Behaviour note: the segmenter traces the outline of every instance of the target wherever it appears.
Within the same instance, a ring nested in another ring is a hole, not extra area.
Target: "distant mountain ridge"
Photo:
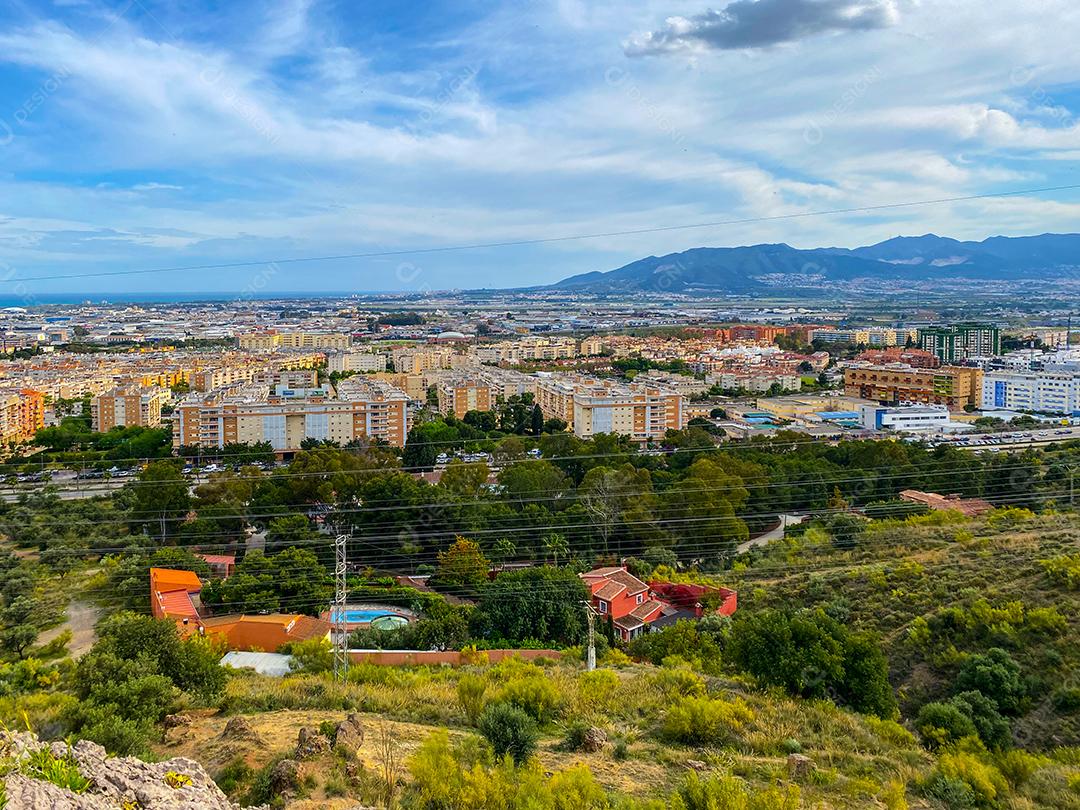
[[[720,248],[701,247],[659,257],[649,256],[608,272],[596,271],[569,277],[548,288],[589,292],[615,292],[638,291],[694,293],[747,293],[781,287],[812,287],[827,282],[883,279],[920,281],[944,278],[952,280],[1019,281],[1052,272],[1080,278],[1080,234],[1046,234],[1022,237],[993,236],[980,242],[964,241],[930,234],[912,237],[897,237],[869,246],[850,249],[833,247],[801,250],[782,243]]]

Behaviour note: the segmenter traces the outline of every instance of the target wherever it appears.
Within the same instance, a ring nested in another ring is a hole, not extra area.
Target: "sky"
[[[1079,183],[1080,137],[1080,5],[1073,0],[737,0],[712,4],[666,0],[529,0],[413,3],[335,0],[9,0],[0,11],[0,294],[133,291],[244,294],[292,291],[436,290],[538,284],[693,247],[783,242],[799,247],[854,246],[927,231],[964,239],[1080,230],[1080,193],[1068,192],[547,244],[334,261],[273,264],[274,259],[411,250],[763,217]],[[86,274],[247,262],[245,267],[106,276]]]

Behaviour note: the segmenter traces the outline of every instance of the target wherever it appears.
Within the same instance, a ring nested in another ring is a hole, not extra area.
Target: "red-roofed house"
[[[610,616],[616,633],[626,642],[650,630],[649,625],[660,620],[673,621],[678,618],[700,618],[705,612],[700,600],[713,593],[719,598],[720,605],[717,611],[723,615],[730,615],[736,611],[737,592],[724,588],[657,582],[647,584],[629,573],[626,568],[621,566],[595,569],[580,575],[591,595],[593,608],[601,617]]]
[[[224,579],[230,577],[233,573],[236,563],[236,555],[200,554],[197,555],[206,562],[210,568],[213,574]]]
[[[151,611],[155,618],[175,620],[182,631],[193,632],[202,624],[195,601],[202,589],[202,583],[194,572],[170,569],[150,568]]]

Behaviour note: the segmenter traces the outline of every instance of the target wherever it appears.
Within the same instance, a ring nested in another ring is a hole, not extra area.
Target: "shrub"
[[[924,705],[920,710],[916,719],[915,726],[925,746],[932,750],[953,744],[966,737],[975,736],[977,732],[974,723],[964,711],[953,703],[932,702]]]
[[[791,785],[785,789],[770,788],[758,793],[751,793],[742,781],[731,775],[704,777],[692,772],[687,776],[670,803],[671,810],[799,810],[801,804],[799,788]]]
[[[664,667],[653,678],[654,685],[667,696],[696,697],[704,696],[706,692],[706,685],[704,679],[696,673],[684,667]]]
[[[995,765],[1011,786],[1018,788],[1028,782],[1035,772],[1048,763],[1048,760],[1020,749],[1016,749],[1000,753],[995,759]]]
[[[602,706],[608,704],[613,698],[620,685],[620,678],[615,672],[605,669],[600,669],[590,672],[584,672],[579,679],[579,685],[582,696],[589,704],[596,706]]]
[[[475,726],[487,702],[485,698],[487,686],[483,679],[475,675],[465,674],[459,680],[457,686],[457,694],[458,700],[470,724]]]
[[[1080,555],[1064,555],[1055,558],[1039,561],[1050,578],[1056,583],[1065,586],[1070,589],[1080,589]]]
[[[478,719],[477,727],[490,744],[497,757],[510,756],[515,762],[522,763],[527,761],[537,749],[538,731],[534,719],[522,709],[507,703],[497,702],[488,705]]]
[[[994,701],[977,691],[967,691],[954,696],[949,702],[961,710],[972,720],[979,738],[989,749],[1002,749],[1008,747],[1011,739],[1011,729],[1008,720],[1000,714]]]
[[[292,658],[290,662],[290,670],[314,674],[329,672],[333,667],[333,649],[329,640],[325,638],[313,638],[298,642],[292,645],[290,652]]]
[[[554,683],[541,672],[537,674],[512,678],[499,690],[497,701],[511,704],[523,710],[535,720],[541,723],[550,721],[557,715],[562,699]]]
[[[991,806],[998,797],[1008,791],[1008,786],[1002,774],[993,766],[982,761],[974,754],[956,751],[941,754],[935,771],[946,779],[962,782],[970,788],[977,804]]]
[[[1021,677],[1021,668],[1004,649],[992,648],[985,654],[975,654],[965,660],[955,680],[955,687],[958,692],[978,691],[993,701],[1003,714],[1015,715],[1020,713],[1027,691]]]
[[[719,666],[721,653],[721,649],[712,637],[701,633],[694,622],[687,620],[680,620],[673,625],[638,637],[629,646],[630,655],[635,658],[649,661],[655,665],[660,665],[666,657],[677,656],[687,661],[693,662],[708,671]]]
[[[699,745],[719,742],[733,733],[741,730],[754,716],[750,709],[739,699],[731,702],[705,697],[687,697],[680,700],[667,710],[662,727],[663,736],[671,740],[692,745]]]

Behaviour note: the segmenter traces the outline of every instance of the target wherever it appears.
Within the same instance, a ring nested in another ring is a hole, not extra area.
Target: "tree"
[[[266,535],[265,553],[271,554],[292,547],[310,547],[313,542],[319,540],[325,540],[313,528],[309,519],[304,515],[289,515],[271,519],[268,525]]]
[[[731,660],[764,684],[782,686],[792,694],[810,698],[820,698],[831,694],[860,711],[890,719],[896,712],[895,698],[887,679],[887,662],[875,639],[864,634],[854,634],[822,611],[798,611],[769,610],[753,614],[740,614],[734,623],[728,649]]]
[[[848,550],[856,547],[865,531],[866,525],[866,520],[850,512],[838,512],[830,517],[826,522],[826,529],[832,539],[833,544],[837,549]]]
[[[477,542],[459,536],[448,549],[438,553],[436,573],[430,578],[434,587],[461,587],[473,589],[486,582],[491,568],[491,562],[484,556]]]
[[[440,486],[456,498],[466,500],[474,500],[479,498],[491,472],[485,462],[464,463],[459,459],[454,459],[445,469],[439,482]]]
[[[530,431],[533,435],[538,436],[542,434],[544,430],[544,417],[540,407],[538,404],[533,406],[530,419],[531,419]]]
[[[972,655],[965,660],[954,681],[954,687],[957,692],[965,692],[976,691],[990,699],[1003,714],[1016,716],[1021,713],[1027,699],[1027,690],[1022,678],[1020,665],[1002,648],[991,648],[987,653]]]
[[[589,595],[580,578],[572,571],[544,566],[512,571],[502,572],[482,591],[478,607],[472,618],[472,624],[475,634],[486,638],[516,642],[531,640],[569,645],[581,642],[585,629],[584,604]]]
[[[261,551],[248,552],[227,580],[210,582],[202,591],[203,603],[209,606],[222,605],[231,613],[285,612],[318,615],[329,603],[333,588],[329,572],[312,551],[293,547],[268,557]]]
[[[569,544],[564,534],[556,532],[550,532],[544,536],[543,545],[546,553],[551,555],[555,566],[558,566],[559,555],[568,556],[569,552]]]
[[[164,540],[178,531],[180,522],[185,519],[191,505],[191,499],[188,482],[174,462],[154,461],[139,473],[137,481],[125,486],[130,498],[132,524],[140,530],[156,531],[160,539]]]

